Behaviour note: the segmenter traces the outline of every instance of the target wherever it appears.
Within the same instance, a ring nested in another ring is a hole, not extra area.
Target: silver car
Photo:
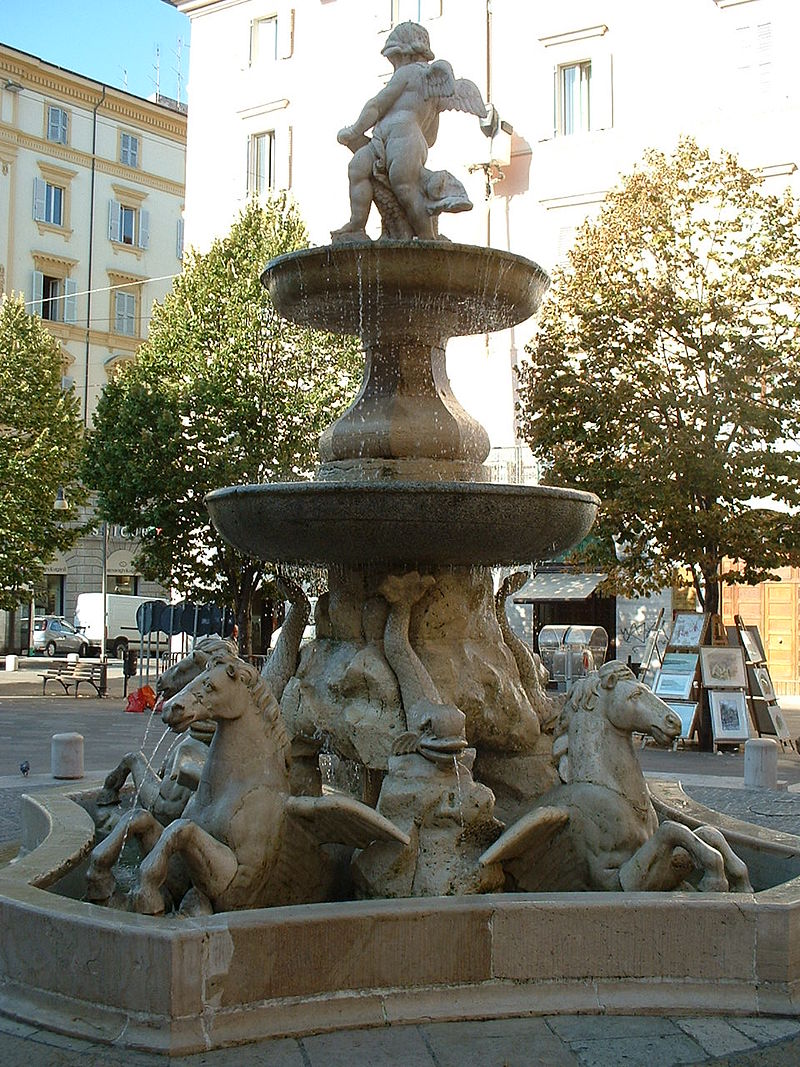
[[[33,646],[34,652],[44,653],[51,658],[57,654],[78,653],[82,658],[89,654],[89,646],[84,636],[77,631],[71,623],[62,617],[47,615],[34,619]]]

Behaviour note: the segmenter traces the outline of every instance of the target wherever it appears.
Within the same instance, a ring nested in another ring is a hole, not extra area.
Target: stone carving
[[[632,732],[643,732],[664,743],[680,734],[680,719],[623,665],[613,660],[573,685],[557,726],[554,750],[565,781],[541,798],[534,809],[511,827],[481,856],[481,863],[503,863],[508,887],[524,891],[623,890],[669,890],[694,887],[701,891],[752,892],[746,867],[715,828],[706,826],[694,831],[670,821],[659,824],[631,740]]]
[[[552,727],[562,709],[563,701],[545,691],[550,676],[540,657],[529,649],[514,632],[509,624],[506,609],[506,602],[509,596],[520,589],[528,580],[529,576],[526,571],[518,571],[509,575],[503,580],[495,598],[496,612],[502,635],[517,664],[523,689],[543,728]]]
[[[471,768],[475,750],[467,748],[464,714],[456,707],[443,702],[431,678],[409,641],[410,610],[436,581],[432,576],[414,572],[385,578],[380,590],[390,605],[384,637],[385,656],[398,678],[408,729],[395,742],[377,804],[377,811],[408,834],[409,843],[405,848],[393,842],[375,842],[353,859],[354,884],[362,895],[373,897],[425,896],[489,892],[502,888],[504,877],[500,864],[483,865],[478,861],[487,844],[496,839],[503,827],[493,816],[494,798],[491,790],[473,780]]]
[[[360,848],[377,839],[407,842],[407,836],[365,805],[345,796],[297,797],[290,796],[290,743],[273,693],[255,669],[229,653],[213,655],[204,671],[164,704],[162,720],[178,732],[184,732],[193,721],[213,719],[217,726],[199,784],[181,816],[164,829],[151,813],[137,808],[121,821],[110,836],[94,849],[87,876],[87,899],[105,903],[113,897],[115,880],[112,869],[128,837],[136,839],[145,855],[127,901],[133,911],[159,915],[172,905],[189,914],[334,899],[339,874],[337,857],[321,847],[329,841]]]
[[[338,141],[354,152],[348,170],[351,212],[348,224],[331,234],[334,243],[349,240],[366,240],[365,228],[372,203],[376,204],[383,223],[382,238],[439,240],[437,220],[440,213],[470,210],[472,206],[462,183],[446,170],[433,172],[425,167],[428,151],[436,140],[440,112],[448,109],[464,111],[484,119],[488,111],[477,86],[467,79],[456,79],[450,64],[443,60],[434,61],[426,29],[416,23],[404,22],[393,28],[382,51],[395,70],[387,86],[366,103],[356,122],[339,131]]]

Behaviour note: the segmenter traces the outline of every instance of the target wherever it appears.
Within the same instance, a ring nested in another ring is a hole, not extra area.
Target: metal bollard
[[[62,733],[53,735],[51,741],[51,772],[53,777],[59,779],[78,779],[84,777],[84,737],[77,733]]]
[[[744,755],[744,785],[748,788],[777,789],[777,774],[778,742],[770,738],[749,739],[745,744]]]

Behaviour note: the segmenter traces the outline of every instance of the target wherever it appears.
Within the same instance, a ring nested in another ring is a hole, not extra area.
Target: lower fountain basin
[[[213,491],[205,498],[213,523],[222,536],[242,553],[272,562],[299,562],[363,567],[363,562],[423,565],[510,565],[552,558],[579,543],[592,527],[599,502],[592,493],[555,487],[456,482],[412,483],[319,483],[309,482],[234,486]]]

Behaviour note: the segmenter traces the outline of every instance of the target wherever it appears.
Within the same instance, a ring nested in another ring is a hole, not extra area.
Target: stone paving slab
[[[163,1067],[170,1062],[183,1067],[448,1067],[465,1064],[480,1067],[676,1067],[679,1063],[709,1067],[796,1067],[800,1061],[800,1020],[757,1018],[707,1018],[587,1015],[531,1017],[343,1031],[297,1039],[276,1039],[169,1060],[162,1056],[109,1047],[54,1034],[0,1018],[0,1065],[6,1067]],[[737,1034],[752,1045],[749,1049],[731,1050]]]
[[[682,781],[685,793],[692,799],[714,810],[745,821],[783,832],[800,835],[800,793],[761,789],[730,789],[710,784],[698,785]]]

